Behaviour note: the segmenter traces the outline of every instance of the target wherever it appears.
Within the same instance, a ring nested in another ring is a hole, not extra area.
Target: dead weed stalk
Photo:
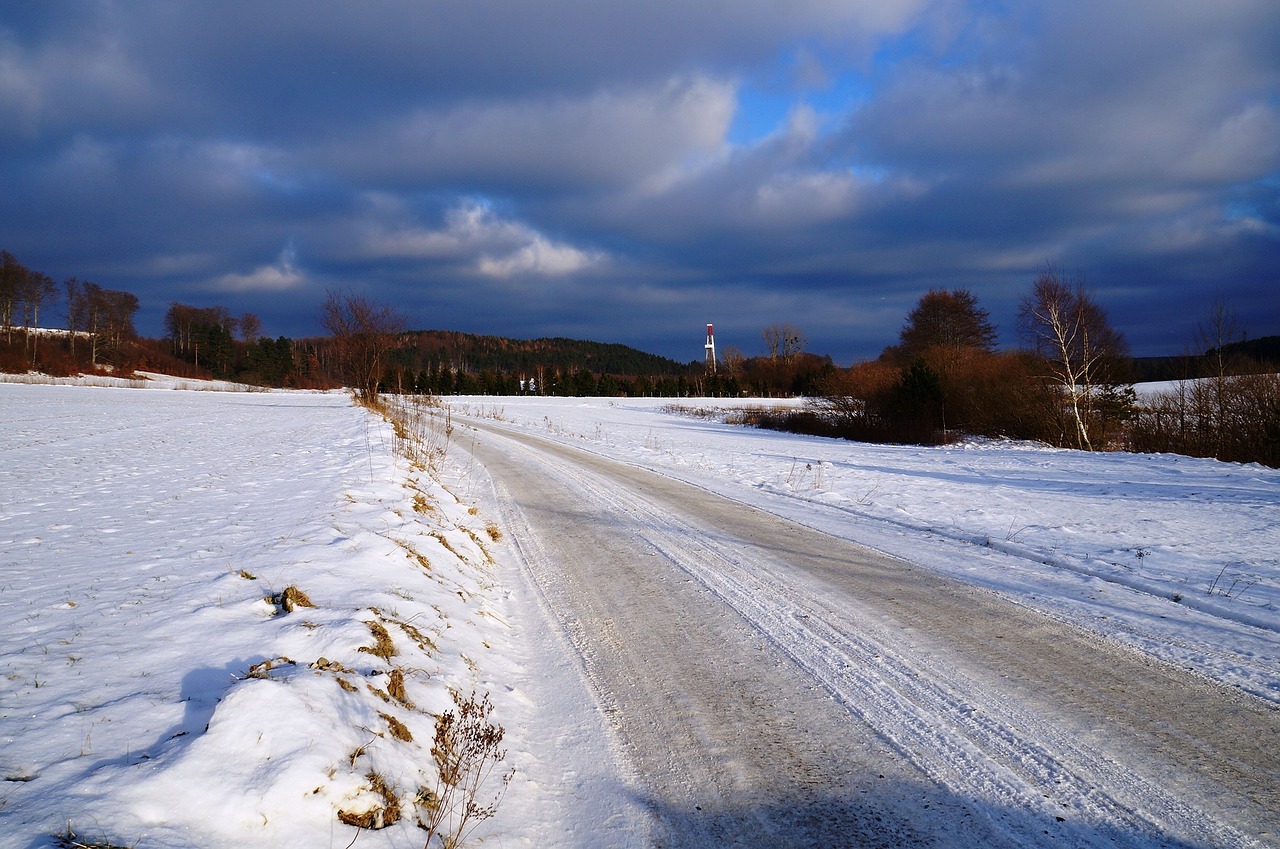
[[[75,833],[69,823],[66,831],[54,836],[55,845],[61,849],[132,849],[121,844],[116,844],[106,840],[96,840],[83,837]]]
[[[481,801],[485,785],[496,767],[508,754],[500,747],[506,730],[489,719],[493,708],[488,692],[478,698],[474,691],[466,698],[453,690],[452,695],[456,708],[437,717],[434,740],[431,752],[439,774],[434,789],[420,788],[417,801],[425,817],[419,816],[419,825],[428,833],[423,849],[431,849],[436,838],[441,849],[458,849],[470,832],[484,820],[494,815],[515,770],[509,770],[501,776],[502,786],[487,803]]]

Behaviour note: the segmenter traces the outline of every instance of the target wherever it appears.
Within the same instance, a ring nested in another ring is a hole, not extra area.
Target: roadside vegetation
[[[1177,376],[1165,389],[1139,398],[1133,387],[1134,371],[1126,343],[1081,279],[1068,280],[1057,269],[1047,269],[1020,303],[1019,329],[1026,347],[1003,351],[995,348],[996,330],[974,296],[966,290],[933,290],[925,294],[907,317],[896,345],[886,348],[878,359],[830,372],[804,409],[765,408],[733,412],[739,422],[760,427],[870,442],[936,444],[973,436],[1028,440],[1084,450],[1162,451],[1280,467],[1280,364],[1248,355],[1243,332],[1229,309],[1220,303],[1196,331],[1196,353],[1176,360]]]

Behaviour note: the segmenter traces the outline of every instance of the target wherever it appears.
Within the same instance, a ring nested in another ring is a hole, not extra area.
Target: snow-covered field
[[[358,821],[389,807],[378,787],[433,788],[433,714],[453,707],[449,690],[501,693],[502,721],[520,717],[507,682],[515,680],[506,628],[494,606],[488,527],[446,488],[393,451],[392,428],[353,406],[347,394],[175,391],[162,381],[153,389],[0,385],[0,847],[55,846],[54,835],[135,847],[347,846],[357,830],[338,821],[339,811]],[[411,810],[386,832],[400,846],[423,843]],[[273,603],[292,586],[313,605]]]
[[[567,685],[573,669],[544,669],[554,648],[528,629],[509,545],[490,524],[487,479],[467,454],[466,416],[482,416],[652,469],[981,585],[1280,704],[1280,471],[1179,457],[1087,454],[1023,444],[966,444],[941,448],[871,446],[747,430],[669,410],[658,400],[483,398],[453,400],[454,440],[436,474],[396,453],[392,428],[334,393],[170,391],[176,385],[154,380],[152,390],[0,383],[0,847],[37,849],[70,832],[123,847],[348,846],[358,833],[337,819],[389,814],[379,785],[397,788],[404,810],[390,829],[360,832],[357,846],[421,846],[412,789],[433,787],[432,716],[453,706],[449,690],[491,692],[517,774],[496,817],[475,832],[500,847],[556,845],[555,835],[583,827],[573,810],[627,810],[603,771],[608,758],[592,702]],[[552,710],[582,738],[543,740],[539,718]],[[295,586],[316,606],[285,611],[268,600]],[[615,832],[600,832],[598,846],[635,845]]]

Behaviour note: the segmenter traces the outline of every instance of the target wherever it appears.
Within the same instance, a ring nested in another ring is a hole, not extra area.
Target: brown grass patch
[[[485,527],[486,532],[492,541],[496,542],[502,539],[503,533],[495,522],[489,521]]]
[[[390,635],[385,627],[379,622],[375,620],[367,623],[375,640],[375,645],[371,647],[367,646],[360,646],[358,651],[373,654],[385,660],[389,659],[397,653]]]
[[[355,674],[355,670],[345,666],[339,662],[330,660],[322,656],[311,664],[312,668],[338,673],[344,673]]]
[[[319,674],[326,672],[332,673],[339,687],[348,692],[356,692],[357,688],[341,675],[346,674],[357,674],[354,670],[338,662],[330,660],[322,656],[312,663],[311,667]]]
[[[438,648],[432,639],[415,626],[406,621],[394,620],[404,633],[412,639],[423,652],[438,652]]]
[[[397,668],[392,670],[389,675],[388,692],[390,696],[409,708],[413,708],[414,706],[407,696],[405,688],[405,675],[402,669]]]
[[[277,612],[291,613],[300,608],[313,608],[317,607],[306,594],[295,586],[289,585],[281,593],[265,596],[264,600],[277,608]]]
[[[413,738],[412,733],[403,723],[393,716],[380,712],[379,716],[387,722],[389,731],[393,738],[405,742],[412,742]]]
[[[431,571],[431,565],[427,558],[407,543],[399,540],[391,540],[398,546],[403,549],[410,558],[414,560],[426,571]]]
[[[295,586],[289,585],[281,594],[281,604],[287,612],[292,612],[297,608],[303,607],[308,608],[315,608],[316,606],[305,593]]]
[[[466,558],[461,555],[448,541],[446,537],[441,532],[432,532],[431,536],[435,538],[448,552],[452,554],[460,560],[466,563]]]
[[[367,830],[378,830],[389,826],[399,821],[401,814],[399,801],[383,779],[378,773],[371,771],[366,776],[371,791],[381,799],[382,803],[369,810],[361,812],[338,811],[338,819],[345,824]]]

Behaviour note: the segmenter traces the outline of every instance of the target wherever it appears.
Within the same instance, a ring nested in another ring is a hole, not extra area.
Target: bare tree
[[[132,318],[140,306],[137,296],[127,291],[105,289],[91,282],[80,282],[74,286],[68,280],[69,323],[76,324],[82,321],[84,331],[89,334],[92,365],[97,366],[100,354],[106,354],[117,357],[122,354],[125,343],[137,338]]]
[[[1093,450],[1090,427],[1101,388],[1113,383],[1116,362],[1127,353],[1127,346],[1121,334],[1110,326],[1104,311],[1087,291],[1082,278],[1068,284],[1057,270],[1050,268],[1036,280],[1030,295],[1024,297],[1020,305],[1019,320],[1023,332],[1047,364],[1052,379],[1061,386],[1066,396],[1076,447]]]
[[[84,311],[85,307],[84,287],[81,281],[75,277],[67,278],[63,283],[67,305],[67,318],[70,352],[73,362],[75,358],[75,345],[78,334],[82,331],[85,321]]]
[[[776,363],[780,358],[784,363],[788,363],[804,349],[807,340],[799,329],[789,324],[780,323],[766,327],[762,334],[770,360]]]
[[[1212,435],[1211,456],[1220,456],[1224,437],[1229,428],[1228,421],[1234,387],[1232,378],[1243,370],[1240,356],[1232,352],[1232,346],[1245,341],[1247,335],[1236,313],[1219,297],[1214,302],[1208,316],[1197,324],[1195,336],[1201,359],[1208,369],[1208,380],[1193,384],[1192,391],[1196,398],[1202,419],[1207,415],[1210,421],[1200,423],[1200,429]]]
[[[164,318],[165,329],[175,355],[185,358],[189,356],[196,367],[203,366],[219,374],[230,376],[235,354],[233,339],[239,323],[224,306],[196,307],[173,302]]]
[[[1146,403],[1130,433],[1133,446],[1139,450],[1171,451],[1235,462],[1258,462],[1280,466],[1280,378],[1273,374],[1256,374],[1260,366],[1238,350],[1247,335],[1236,313],[1219,299],[1204,320],[1197,324],[1194,343],[1199,348],[1194,362],[1200,367]]]
[[[165,331],[175,354],[182,355],[189,351],[193,353],[195,365],[199,367],[199,347],[193,332],[196,308],[172,301],[163,321]]]
[[[0,324],[6,331],[7,341],[11,341],[14,319],[22,300],[23,293],[30,271],[19,262],[13,254],[6,250],[0,252]]]
[[[366,296],[339,290],[329,290],[322,311],[322,324],[333,339],[343,380],[355,389],[362,403],[372,405],[377,403],[379,383],[384,373],[389,353],[396,343],[396,337],[406,331],[407,321],[404,316],[392,307],[373,303]]]
[[[723,364],[728,375],[736,378],[739,374],[746,358],[741,350],[735,346],[726,346],[721,350],[720,357]]]
[[[239,320],[239,330],[242,341],[246,343],[251,343],[256,342],[261,335],[262,325],[258,316],[253,313],[244,313]]]
[[[28,271],[21,283],[18,291],[19,305],[21,309],[27,354],[34,365],[38,349],[39,331],[39,316],[41,308],[52,300],[57,291],[55,282],[48,275],[34,271]]]
[[[56,293],[56,285],[52,278],[42,273],[32,271],[27,275],[20,293],[24,327],[28,329],[38,328],[40,310],[45,304],[50,302]]]

